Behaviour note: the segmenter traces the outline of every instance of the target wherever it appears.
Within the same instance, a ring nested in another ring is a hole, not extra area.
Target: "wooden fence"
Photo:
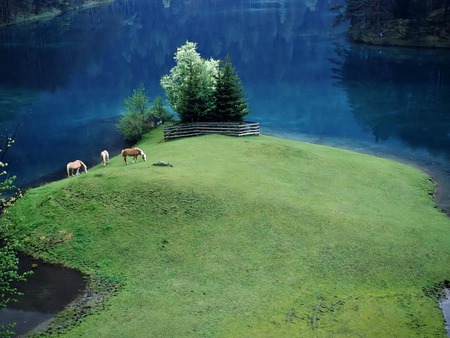
[[[209,134],[220,134],[234,136],[239,136],[259,135],[259,122],[246,122],[242,123],[234,122],[198,122],[196,123],[180,123],[170,126],[164,127],[164,139],[167,140],[177,138],[195,136]]]

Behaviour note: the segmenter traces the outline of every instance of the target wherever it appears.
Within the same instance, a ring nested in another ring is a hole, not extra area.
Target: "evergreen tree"
[[[375,27],[379,30],[386,21],[392,18],[394,9],[396,5],[395,0],[347,0],[344,5],[335,7],[343,10],[337,17],[335,21],[335,25],[339,24],[345,21],[349,21],[352,27],[363,29],[366,29],[370,27]]]
[[[199,64],[189,63],[184,81],[179,90],[178,114],[179,114],[183,122],[198,122],[203,120],[203,118],[206,114],[206,108],[203,104],[201,85]]]
[[[221,64],[219,70],[217,78],[215,94],[215,111],[210,115],[209,119],[213,121],[232,122],[244,122],[244,117],[248,114],[247,105],[247,101],[244,96],[242,85],[239,78],[234,69],[229,58],[227,58],[225,64],[226,65]]]

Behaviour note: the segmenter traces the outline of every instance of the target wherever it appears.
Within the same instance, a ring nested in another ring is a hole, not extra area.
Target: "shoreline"
[[[15,26],[27,25],[32,23],[41,21],[50,20],[58,16],[63,15],[72,11],[76,11],[91,8],[110,3],[114,2],[114,0],[95,0],[93,1],[89,1],[81,5],[72,7],[64,11],[54,8],[51,10],[41,13],[37,15],[31,14],[27,16],[21,16],[13,21],[5,23],[0,23],[0,29]]]
[[[285,133],[273,131],[270,131],[261,133],[271,136],[294,140],[343,149],[378,157],[395,161],[415,168],[426,174],[433,183],[435,188],[433,195],[433,199],[438,209],[448,217],[450,217],[450,162],[447,166],[443,163],[441,163],[435,158],[427,158],[412,154],[400,154],[393,150],[369,143],[362,143],[364,141],[323,138],[319,136],[311,136]]]

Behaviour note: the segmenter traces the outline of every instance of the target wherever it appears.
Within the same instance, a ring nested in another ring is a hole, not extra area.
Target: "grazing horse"
[[[73,176],[74,171],[76,170],[76,175],[79,175],[80,168],[82,168],[86,173],[88,172],[87,167],[81,160],[75,160],[77,161],[69,162],[67,165],[67,175],[68,177]]]
[[[100,155],[102,159],[103,164],[105,167],[108,162],[109,164],[109,154],[107,150],[103,150],[100,154]]]
[[[121,152],[121,154],[125,163],[128,164],[127,160],[127,156],[132,156],[133,158],[133,164],[136,160],[137,163],[137,159],[139,155],[143,157],[142,158],[145,162],[146,160],[146,154],[139,148],[129,148],[127,149],[123,149]]]

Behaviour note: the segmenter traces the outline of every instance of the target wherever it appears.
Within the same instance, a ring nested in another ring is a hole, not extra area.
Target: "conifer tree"
[[[224,65],[221,63],[217,77],[215,96],[215,108],[214,113],[210,114],[210,120],[214,121],[231,122],[244,122],[244,117],[248,114],[247,101],[244,96],[243,88],[240,80],[233,67],[229,58],[227,58]]]

